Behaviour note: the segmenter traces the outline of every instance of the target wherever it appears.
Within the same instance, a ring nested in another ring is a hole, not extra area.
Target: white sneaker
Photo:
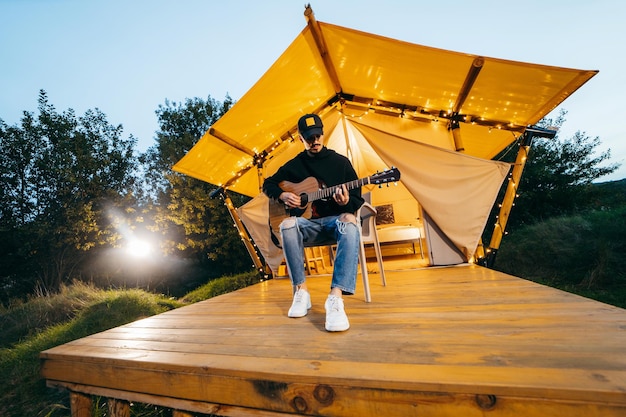
[[[327,331],[331,332],[348,330],[350,326],[347,316],[344,310],[343,298],[333,295],[329,295],[325,303],[326,317],[325,327]]]
[[[308,311],[311,307],[311,302],[309,293],[305,290],[299,289],[295,292],[292,304],[288,312],[288,317],[296,318],[303,317],[307,315]]]

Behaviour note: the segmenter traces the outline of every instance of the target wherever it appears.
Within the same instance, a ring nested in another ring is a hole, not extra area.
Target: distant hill
[[[596,200],[595,207],[597,209],[608,209],[617,208],[626,205],[626,177],[625,179],[591,184],[592,190],[591,196]]]
[[[607,187],[609,188],[614,187],[617,189],[621,189],[622,192],[626,191],[626,178],[623,178],[625,179],[595,183],[593,184],[600,187]]]

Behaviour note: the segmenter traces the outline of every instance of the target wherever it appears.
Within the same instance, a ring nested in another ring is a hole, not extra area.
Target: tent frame
[[[556,136],[557,131],[552,129],[547,129],[534,126],[528,127],[520,138],[518,151],[512,171],[509,176],[507,187],[499,211],[489,245],[486,249],[479,246],[476,257],[477,264],[491,268],[494,265],[496,256],[503,237],[506,234],[505,229],[513,206],[515,198],[519,196],[518,189],[523,171],[525,167],[532,143],[532,140],[536,137],[542,137],[552,139]]]
[[[226,207],[234,222],[234,226],[236,227],[246,249],[253,262],[255,269],[260,273],[263,278],[267,278],[269,269],[262,262],[255,244],[237,212],[231,198],[227,195],[225,190],[222,186],[210,193],[210,198],[221,197]]]
[[[518,141],[519,145],[512,171],[509,176],[506,190],[501,203],[499,204],[500,208],[488,247],[484,248],[481,242],[477,248],[475,258],[477,264],[491,268],[494,264],[506,227],[515,199],[519,196],[518,189],[532,144],[532,140],[536,137],[540,137],[552,139],[556,136],[556,130],[531,126],[524,129]],[[271,272],[270,268],[264,264],[253,240],[243,223],[226,191],[229,185],[233,183],[242,175],[253,167],[248,165],[242,169],[223,186],[214,191],[211,195],[213,197],[218,196],[222,198],[232,218],[242,240],[256,268],[266,278]],[[254,156],[255,163],[258,171],[259,185],[259,192],[262,192],[263,168],[264,163],[281,143],[296,141],[291,129],[287,134],[287,138],[275,143],[269,148]],[[461,142],[454,138],[458,153],[463,151],[457,148]],[[341,100],[340,104],[343,109],[346,104],[347,100]],[[293,127],[296,132],[298,127]]]
[[[500,206],[500,210],[489,245],[486,249],[480,243],[476,251],[475,258],[477,263],[488,267],[493,266],[517,192],[517,187],[523,171],[533,137],[555,137],[556,131],[530,126],[518,125],[504,120],[490,120],[475,115],[459,113],[481,71],[484,63],[484,57],[476,57],[468,70],[466,77],[455,102],[451,109],[440,110],[382,100],[372,97],[362,97],[344,92],[335,68],[329,55],[325,40],[310,4],[306,4],[304,15],[327,74],[336,93],[325,103],[312,112],[321,115],[336,107],[342,114],[351,110],[374,111],[379,114],[425,122],[447,122],[447,127],[451,131],[456,151],[463,153],[465,149],[460,131],[460,123],[480,125],[495,129],[507,130],[519,136],[520,145],[506,191]],[[223,198],[255,266],[261,272],[268,273],[269,269],[263,264],[251,237],[233,206],[225,191],[241,177],[254,167],[258,170],[259,192],[262,192],[263,173],[265,161],[281,146],[285,146],[297,140],[298,134],[296,124],[267,148],[258,153],[242,146],[235,140],[212,128],[208,131],[212,136],[232,147],[252,157],[252,162],[238,171],[235,175],[218,188],[215,193]]]

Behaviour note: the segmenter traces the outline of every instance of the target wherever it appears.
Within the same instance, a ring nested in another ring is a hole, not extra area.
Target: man
[[[305,243],[309,245],[320,245],[337,243],[337,250],[335,259],[330,292],[325,303],[326,315],[325,327],[327,331],[344,331],[349,329],[349,321],[345,313],[342,295],[353,295],[355,291],[360,236],[355,213],[363,203],[360,187],[348,191],[345,183],[358,179],[356,172],[347,158],[324,146],[323,125],[321,119],[316,114],[306,114],[298,120],[298,131],[305,150],[284,165],[272,176],[265,180],[263,190],[268,197],[279,200],[289,209],[299,209],[303,207],[300,195],[286,189],[285,182],[299,183],[310,177],[316,178],[321,187],[335,187],[331,198],[312,202],[311,218],[292,216],[285,219],[280,226],[283,249],[294,293],[291,307],[288,312],[288,317],[304,317],[311,307],[311,301],[305,280],[303,252]]]

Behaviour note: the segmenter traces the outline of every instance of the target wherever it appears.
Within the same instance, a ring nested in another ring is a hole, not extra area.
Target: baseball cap
[[[306,141],[313,135],[323,135],[323,124],[321,119],[318,115],[314,114],[306,114],[299,119],[298,124],[298,131]]]

